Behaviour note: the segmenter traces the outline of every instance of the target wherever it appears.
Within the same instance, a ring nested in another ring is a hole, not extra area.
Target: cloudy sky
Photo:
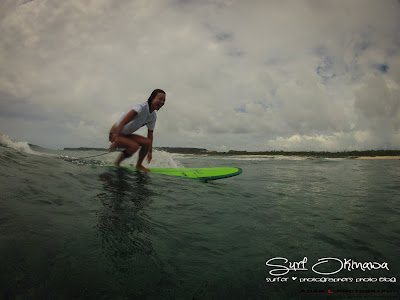
[[[400,149],[400,2],[396,0],[166,0],[73,0],[67,1],[45,0],[0,0],[0,131],[18,141],[25,141],[54,149],[79,146],[108,147],[108,130],[121,113],[137,103],[146,101],[153,89],[160,88],[167,92],[166,104],[158,114],[154,146],[202,147],[211,150],[321,150],[325,151],[376,149]]]

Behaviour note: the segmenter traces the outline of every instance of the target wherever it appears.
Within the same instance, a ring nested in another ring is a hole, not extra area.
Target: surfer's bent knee
[[[130,154],[126,151],[128,150],[124,150],[122,153],[125,158],[128,158],[132,156],[134,154]]]
[[[125,149],[126,153],[127,153],[131,156],[139,149],[139,145],[135,144],[133,145],[131,145]]]
[[[144,141],[143,141],[141,146],[144,147],[142,146],[149,147],[151,144],[151,140],[148,138],[144,138]]]

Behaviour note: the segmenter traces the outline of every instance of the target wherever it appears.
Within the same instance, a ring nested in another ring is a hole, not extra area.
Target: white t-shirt
[[[134,119],[125,125],[121,131],[122,134],[127,135],[131,134],[141,128],[142,126],[147,125],[149,130],[154,130],[156,122],[157,116],[156,111],[154,111],[150,114],[147,100],[146,102],[140,103],[132,107],[131,110],[135,110],[138,114]],[[122,113],[115,125],[117,128],[120,123],[129,112]]]

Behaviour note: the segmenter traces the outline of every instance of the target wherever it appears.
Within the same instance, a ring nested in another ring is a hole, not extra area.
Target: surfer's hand
[[[111,152],[115,151],[117,147],[117,143],[115,142],[113,142],[110,146],[109,151]]]
[[[114,133],[112,133],[111,136],[111,142],[114,143],[117,137],[118,136]]]
[[[149,164],[151,162],[152,158],[152,152],[148,152],[147,159]]]

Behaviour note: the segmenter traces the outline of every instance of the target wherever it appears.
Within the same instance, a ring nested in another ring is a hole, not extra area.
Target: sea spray
[[[108,166],[112,165],[116,160],[120,154],[120,151],[111,152],[102,154],[97,151],[81,151],[65,150],[60,152],[59,158],[73,163],[82,165],[103,166]],[[184,167],[182,163],[174,158],[174,155],[165,151],[153,150],[153,155],[151,163],[149,164],[146,157],[143,163],[144,166],[150,168],[182,168]],[[136,166],[139,150],[133,156],[124,160],[121,164],[121,166]],[[99,157],[91,157],[97,155]]]
[[[144,166],[150,168],[184,168],[183,164],[179,162],[180,161],[174,159],[173,155],[170,153],[165,151],[153,150],[153,154],[151,163],[149,164],[146,157],[143,163]],[[135,166],[137,162],[138,158],[138,150],[133,156],[128,159],[127,159],[120,165],[126,165]],[[114,162],[114,155],[112,161]]]
[[[7,135],[0,132],[0,146],[2,146],[13,149],[17,151],[26,153],[39,155],[41,154],[37,152],[32,150],[29,145],[28,142],[17,142]]]

